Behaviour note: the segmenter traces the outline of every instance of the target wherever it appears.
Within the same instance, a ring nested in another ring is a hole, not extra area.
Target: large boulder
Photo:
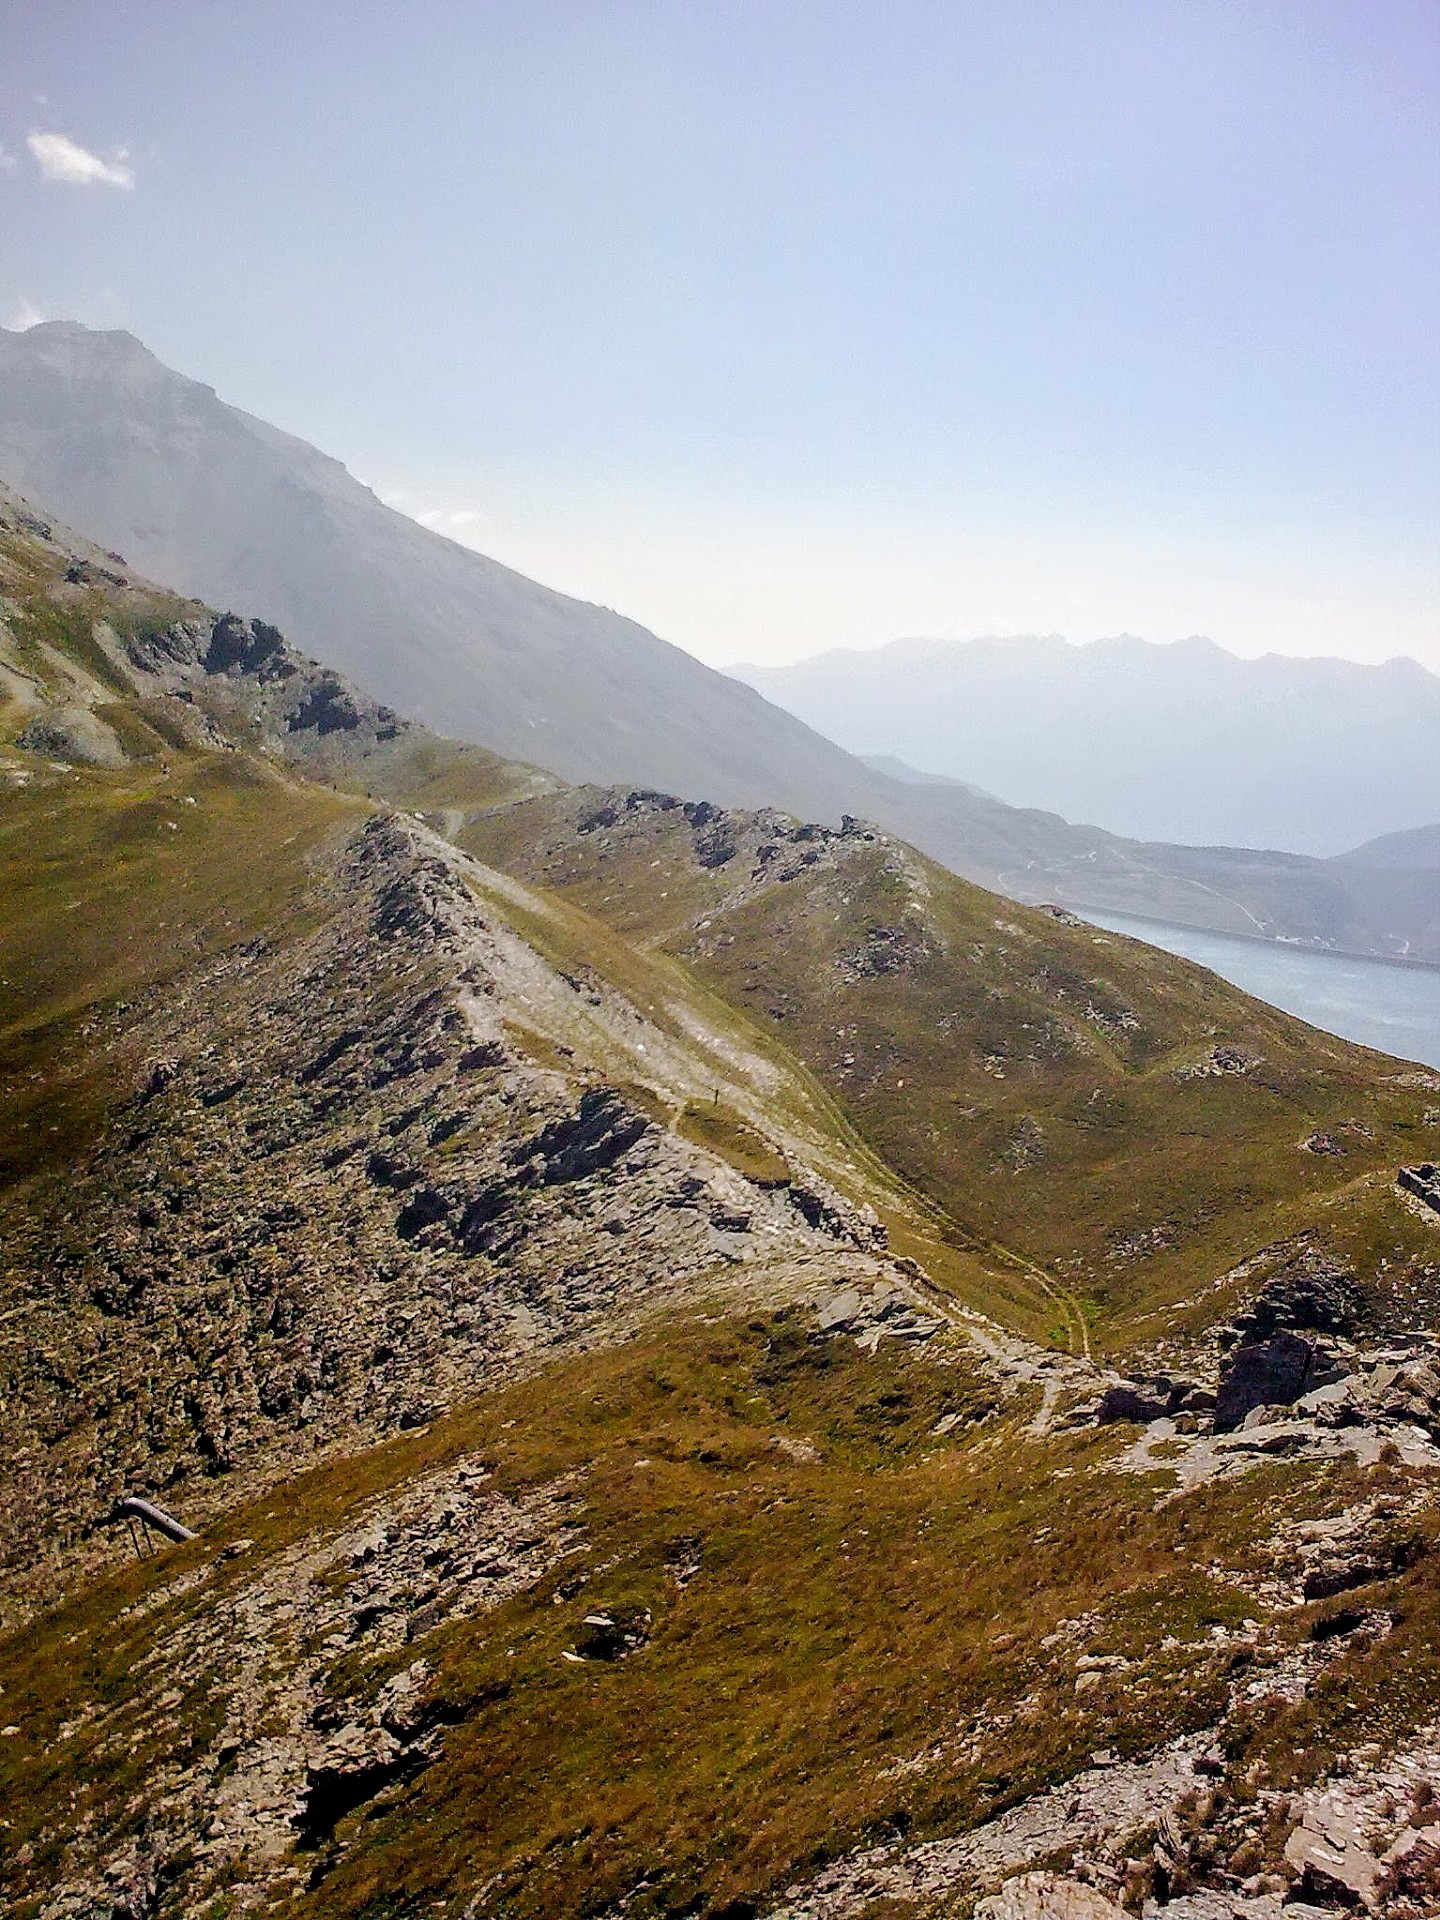
[[[117,768],[125,765],[127,757],[114,731],[88,708],[78,704],[48,709],[29,722],[17,738],[16,746],[68,763]]]
[[[1384,1424],[1406,1424],[1416,1426],[1434,1438],[1440,1438],[1440,1371],[1431,1360],[1419,1355],[1399,1363],[1383,1361],[1352,1382],[1352,1393],[1362,1415]]]
[[[1283,1329],[1265,1340],[1242,1345],[1231,1352],[1221,1373],[1214,1422],[1216,1432],[1234,1431],[1255,1408],[1266,1405],[1291,1405],[1313,1390],[1341,1377],[1332,1352],[1321,1343]]]
[[[261,620],[248,620],[227,612],[217,620],[212,630],[203,663],[206,672],[212,674],[253,675],[263,680],[291,675],[298,669],[281,633],[274,627]]]
[[[1216,1432],[1234,1431],[1254,1409],[1267,1405],[1288,1406],[1345,1375],[1348,1370],[1324,1336],[1341,1336],[1354,1332],[1364,1320],[1365,1294],[1354,1276],[1338,1268],[1309,1264],[1284,1271],[1267,1282],[1249,1308],[1220,1333],[1219,1342],[1223,1355],[1214,1424]]]
[[[1382,1876],[1381,1864],[1371,1850],[1368,1828],[1348,1807],[1329,1796],[1305,1810],[1301,1824],[1289,1835],[1285,1847],[1285,1859],[1300,1877],[1301,1892],[1343,1899],[1348,1906],[1357,1902],[1373,1912],[1378,1906],[1377,1896]]]

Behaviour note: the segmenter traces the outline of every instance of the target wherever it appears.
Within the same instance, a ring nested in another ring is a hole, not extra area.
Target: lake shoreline
[[[1324,1032],[1371,1049],[1402,1063],[1440,1072],[1440,984],[1440,969],[1428,963],[1297,946],[1261,937],[1217,932],[1135,915],[1091,912],[1080,917],[1095,930],[1135,939],[1198,964],[1259,999]]]
[[[1241,942],[1258,948],[1309,957],[1397,968],[1440,975],[1440,963],[1410,956],[1325,947],[1234,930],[1222,930],[1193,923],[1165,920],[1142,914],[1114,912],[1111,918],[1185,934]],[[1091,917],[1108,909],[1068,908],[1090,924],[1102,924]]]

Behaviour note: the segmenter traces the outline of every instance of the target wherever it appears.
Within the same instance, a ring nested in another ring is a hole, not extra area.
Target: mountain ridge
[[[689,752],[722,798],[770,799],[758,770],[745,764],[744,734],[769,724],[795,766],[794,782],[833,783],[849,758],[722,675],[674,649],[625,616],[545,587],[387,507],[336,460],[288,433],[218,400],[212,389],[170,371],[131,335],[102,335],[58,321],[0,337],[0,375],[23,368],[47,381],[42,399],[28,404],[11,381],[0,407],[0,476],[147,571],[209,601],[256,610],[399,709],[453,734],[483,725],[488,745],[513,757],[545,759],[567,777],[612,777],[623,768],[596,738],[619,733],[634,777],[675,783],[686,769],[676,752]],[[653,674],[656,663],[683,673],[670,721],[676,745],[636,740],[625,673]],[[436,667],[406,648],[403,569],[441,566],[429,588],[447,608],[441,623],[426,617],[428,642],[451,681],[440,687]],[[251,441],[282,461],[228,466],[223,500],[174,497],[204,472],[189,435],[221,436],[236,460]],[[616,704],[615,714],[589,706],[567,726],[556,713],[568,690],[569,644],[582,645],[587,673]],[[713,726],[684,711],[696,687],[739,718],[717,761]],[[355,548],[336,556],[332,544],[358,512],[365,516],[366,592],[358,593],[346,570],[359,559]],[[156,436],[149,436],[117,406],[138,389],[164,402]],[[127,470],[120,494],[107,493],[126,435],[148,471]],[[230,547],[203,549],[213,513],[229,533],[262,516]],[[58,418],[40,450],[24,431],[48,407]],[[74,435],[96,435],[111,469],[80,454]],[[184,482],[161,470],[173,453],[191,463]],[[139,503],[158,486],[172,495],[155,511]],[[465,597],[479,585],[493,596],[477,613]],[[503,668],[525,653],[527,675],[517,683]],[[291,461],[322,487],[297,490]],[[282,496],[285,512],[271,520],[266,510],[271,491]],[[296,551],[297,527],[283,517],[293,514],[313,542]],[[187,513],[190,530],[164,536]],[[572,643],[567,628],[578,620],[582,637]],[[278,570],[264,559],[272,551],[283,558]]]
[[[1434,823],[1377,837],[1334,857],[1337,862],[1347,865],[1373,868],[1422,870],[1440,868],[1440,823]]]
[[[1227,931],[1246,929],[1349,950],[1440,957],[1440,917],[1393,884],[1379,901],[1346,870],[1292,856],[1139,844],[1036,808],[1012,807],[966,788],[906,783],[876,772],[740,683],[710,669],[622,616],[559,595],[395,513],[328,456],[218,400],[213,391],[170,371],[130,336],[99,335],[72,323],[45,323],[21,334],[0,331],[0,478],[140,568],[215,606],[248,607],[404,715],[572,780],[629,781],[734,806],[774,805],[835,826],[846,812],[872,819],[973,880],[1024,899],[1103,907]]]

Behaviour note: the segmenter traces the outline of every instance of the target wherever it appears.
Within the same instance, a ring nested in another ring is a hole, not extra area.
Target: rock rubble
[[[134,1785],[131,1796],[81,1818],[66,1835],[66,1871],[41,1899],[41,1920],[135,1920],[152,1911],[158,1888],[185,1887],[186,1911],[198,1911],[211,1888],[224,1887],[241,1906],[306,1885],[341,1818],[401,1785],[438,1758],[445,1736],[444,1707],[429,1700],[426,1637],[532,1586],[584,1537],[579,1489],[562,1483],[517,1502],[492,1491],[484,1463],[466,1458],[374,1503],[339,1533],[306,1540],[249,1571],[250,1541],[237,1541],[145,1601],[152,1643],[125,1701],[96,1703],[66,1733],[95,1768],[142,1742],[158,1724],[210,1697],[223,1703],[219,1725],[186,1750],[181,1743]],[[336,1662],[346,1654],[384,1660],[395,1669],[372,1696],[349,1697],[335,1687]]]

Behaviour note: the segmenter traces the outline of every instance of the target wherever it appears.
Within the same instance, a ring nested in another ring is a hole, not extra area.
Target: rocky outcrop
[[[1412,1195],[1433,1211],[1440,1213],[1440,1170],[1433,1162],[1426,1162],[1416,1166],[1401,1167],[1396,1178],[1402,1189]]]
[[[974,1920],[1124,1920],[1124,1909],[1096,1889],[1070,1877],[1048,1872],[1036,1872],[1017,1876],[1006,1883],[998,1893],[979,1902],[974,1911]]]
[[[1340,1427],[1366,1424],[1378,1426],[1411,1426],[1440,1441],[1440,1358],[1432,1349],[1410,1350],[1399,1349],[1384,1353],[1336,1380],[1301,1397],[1295,1411],[1322,1427]]]
[[[1318,1413],[1332,1425],[1344,1424],[1339,1409],[1349,1407],[1351,1419],[1397,1417],[1402,1399],[1413,1409],[1427,1403],[1428,1382],[1419,1377],[1386,1400],[1379,1381],[1369,1385],[1365,1359],[1350,1337],[1364,1321],[1364,1293],[1352,1275],[1331,1267],[1299,1266],[1273,1277],[1245,1310],[1215,1335],[1219,1357],[1213,1387],[1197,1377],[1156,1374],[1111,1382],[1088,1414],[1099,1422],[1128,1421],[1145,1424],[1187,1416],[1217,1434],[1231,1434],[1268,1408],[1295,1408],[1307,1414]]]
[[[1394,1820],[1386,1820],[1366,1793],[1339,1784],[1306,1804],[1300,1822],[1285,1841],[1284,1859],[1295,1872],[1300,1893],[1333,1910],[1333,1903],[1374,1914],[1434,1911],[1429,1903],[1440,1894],[1440,1825],[1404,1823],[1392,1839]]]
[[[49,709],[28,723],[16,737],[16,746],[67,763],[113,768],[124,765],[126,757],[114,730],[87,707],[67,704]]]
[[[1230,1432],[1240,1426],[1248,1414],[1263,1406],[1290,1406],[1305,1395],[1342,1377],[1334,1355],[1323,1344],[1282,1329],[1266,1339],[1235,1347],[1221,1371],[1214,1420],[1216,1432]]]
[[[748,810],[728,809],[706,801],[684,801],[672,794],[637,788],[611,791],[598,798],[594,789],[577,791],[564,828],[552,840],[558,852],[570,832],[589,840],[598,855],[634,848],[649,838],[660,816],[687,824],[694,861],[703,872],[725,869],[726,898],[732,905],[794,880],[817,867],[833,868],[849,843],[873,844],[885,841],[875,828],[846,814],[838,829],[795,819],[771,807]],[[875,972],[895,971],[911,955],[914,939],[901,930],[877,926],[859,961]],[[546,848],[534,849],[543,864]]]
[[[325,667],[290,646],[278,629],[265,622],[227,613],[208,619],[191,618],[166,625],[149,622],[127,637],[124,650],[127,665],[138,673],[140,691],[221,701],[216,713],[233,724],[235,715],[226,702],[243,701],[243,722],[294,756],[316,748],[330,736],[356,736],[344,742],[348,754],[389,743],[404,733],[420,733],[390,707],[367,697],[331,668]]]
[[[823,1867],[769,1910],[768,1920],[857,1920],[887,1903],[926,1914],[971,1911],[979,1920],[1107,1920],[1138,1911],[1148,1920],[1325,1920],[1355,1910],[1395,1920],[1432,1920],[1440,1890],[1440,1828],[1434,1824],[1440,1761],[1440,1728],[1431,1722],[1388,1751],[1374,1744],[1337,1756],[1332,1770],[1292,1794],[1256,1783],[1264,1778],[1228,1756],[1216,1730],[1173,1741],[1126,1762],[1105,1751],[1067,1782],[1019,1802],[968,1832],[910,1845],[901,1840],[863,1848]],[[1233,1635],[1219,1632],[1231,1676],[1230,1709],[1248,1717],[1258,1701],[1302,1700],[1354,1630],[1385,1632],[1386,1616],[1361,1615],[1338,1637],[1316,1637],[1288,1656],[1265,1646],[1253,1620]]]
[[[1077,1882],[1039,1871],[1039,1862],[1074,1849],[1078,1835],[1089,1835],[1091,1859],[1102,1849],[1124,1860],[1123,1844],[1133,1834],[1151,1828],[1196,1788],[1206,1742],[1196,1739],[1172,1742],[1144,1759],[1119,1764],[1110,1755],[1051,1791],[1035,1795],[966,1833],[909,1847],[891,1844],[868,1848],[820,1870],[808,1883],[789,1889],[768,1920],[858,1920],[870,1904],[885,1899],[933,1912],[963,1889],[996,1888],[998,1899],[1010,1902],[993,1911],[992,1919],[1030,1914],[1022,1901],[1071,1897]],[[1103,1906],[1071,1909],[1085,1920],[1111,1920]],[[1053,1909],[1037,1908],[1049,1920]]]
[[[1262,1289],[1250,1308],[1217,1336],[1223,1354],[1214,1423],[1216,1432],[1233,1432],[1255,1408],[1271,1405],[1287,1406],[1343,1377],[1348,1368],[1333,1346],[1320,1336],[1353,1332],[1363,1316],[1364,1297],[1354,1277],[1335,1268],[1302,1267],[1278,1275]]]
[[[1281,1330],[1339,1335],[1352,1334],[1364,1320],[1365,1294],[1352,1274],[1331,1266],[1300,1264],[1274,1276],[1261,1290],[1250,1307],[1217,1335],[1222,1348],[1262,1342]]]
[[[939,1315],[919,1308],[908,1292],[892,1282],[873,1287],[849,1287],[820,1304],[817,1326],[822,1334],[848,1333],[863,1349],[874,1352],[882,1340],[897,1340],[912,1346],[922,1346],[943,1330],[947,1322]]]

